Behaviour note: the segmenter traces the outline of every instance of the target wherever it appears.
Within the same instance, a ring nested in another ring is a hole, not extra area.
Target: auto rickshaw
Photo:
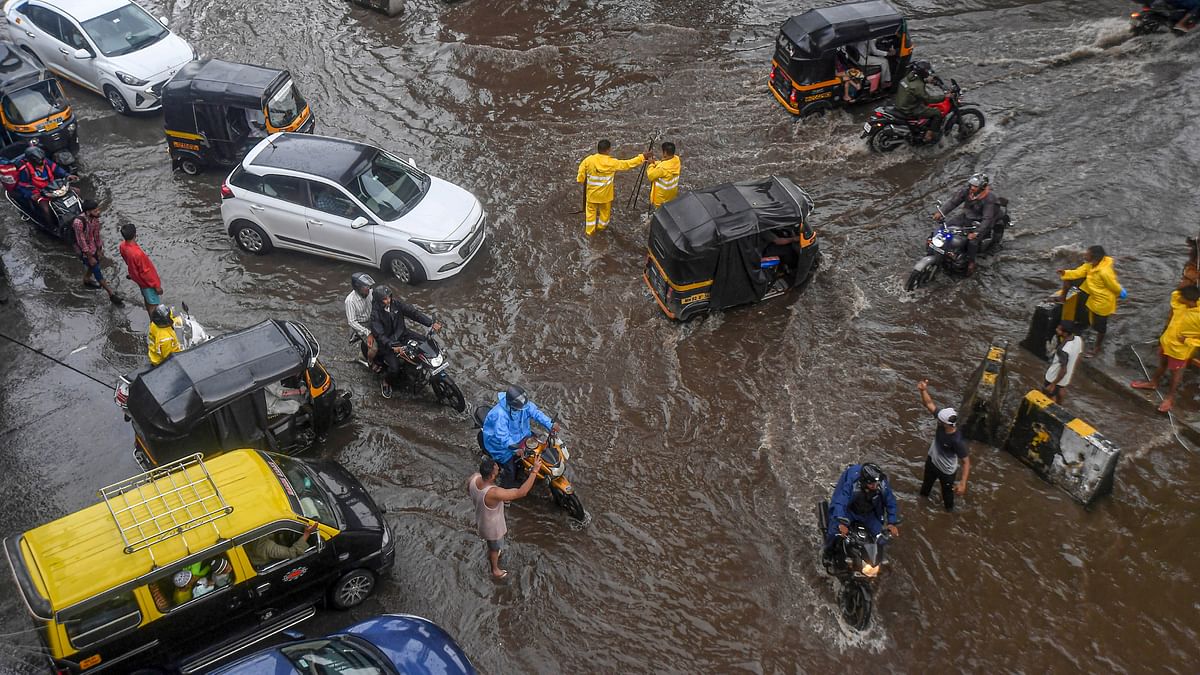
[[[662,311],[672,319],[686,321],[702,313],[766,300],[807,285],[819,264],[820,256],[816,235],[807,220],[814,204],[806,192],[785,177],[773,177],[763,180],[741,182],[685,193],[655,210],[650,222],[648,252],[643,279]]]
[[[146,470],[197,452],[207,457],[238,448],[254,448],[289,454],[300,453],[324,438],[331,428],[346,421],[353,412],[349,393],[340,390],[319,359],[319,344],[306,327],[297,322],[269,320],[248,328],[226,334],[172,355],[158,366],[123,377],[117,388],[117,403],[124,406],[135,431],[135,458]]]
[[[276,132],[313,133],[315,118],[288,71],[205,58],[185,64],[164,86],[162,100],[166,136],[173,167],[195,176],[207,167],[235,165],[258,142]]]
[[[809,11],[790,18],[782,25],[776,44],[769,81],[770,91],[789,112],[804,117],[851,104],[870,101],[892,95],[906,71],[912,54],[912,48],[904,16],[887,0],[863,0]]]
[[[0,146],[26,146],[35,141],[57,163],[68,169],[76,164],[75,154],[79,148],[76,120],[57,80],[32,62],[16,48],[9,44],[0,43]]]

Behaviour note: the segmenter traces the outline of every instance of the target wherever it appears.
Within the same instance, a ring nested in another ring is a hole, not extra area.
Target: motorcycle
[[[930,106],[939,110],[942,116],[940,124],[934,131],[934,138],[930,141],[925,141],[925,133],[931,123],[937,120],[909,119],[892,107],[877,107],[868,121],[864,123],[860,138],[865,138],[869,147],[876,152],[885,153],[892,152],[906,143],[914,146],[935,145],[944,137],[955,131],[959,141],[965,141],[980,131],[985,126],[985,116],[979,109],[961,102],[961,87],[952,78],[950,88],[942,102]],[[935,81],[938,86],[945,86],[939,78]]]
[[[1130,31],[1135,35],[1142,35],[1154,33],[1164,28],[1170,28],[1176,25],[1191,10],[1173,6],[1161,0],[1157,0],[1148,4],[1142,0],[1133,0],[1141,9],[1130,14]]]
[[[838,596],[843,618],[849,626],[861,632],[869,626],[873,607],[873,588],[884,561],[884,548],[891,539],[884,533],[873,535],[860,522],[850,526],[848,535],[837,538],[831,555],[824,556],[823,561],[827,573],[836,578],[842,584]],[[819,532],[823,542],[829,521],[829,500],[823,500],[817,506]]]
[[[915,264],[905,284],[905,291],[911,291],[934,280],[940,271],[965,277],[968,272],[969,263],[967,253],[968,235],[977,230],[980,222],[976,221],[967,226],[956,226],[947,224],[944,218],[926,241],[926,255]],[[1000,198],[1000,214],[990,233],[979,242],[978,256],[990,255],[1000,248],[1006,228],[1012,223],[1007,211],[1007,199]],[[937,203],[939,214],[941,203],[940,199]]]
[[[465,411],[466,403],[462,391],[446,371],[449,365],[435,336],[435,331],[431,326],[422,340],[410,339],[397,354],[401,361],[410,367],[403,369],[407,376],[405,383],[413,395],[420,394],[427,385],[431,387],[438,402],[460,413]],[[350,339],[351,344],[359,343],[361,358],[358,362],[368,369],[374,371],[368,359],[368,348],[365,340],[356,333]]]
[[[580,521],[586,520],[586,513],[565,472],[566,463],[571,455],[557,434],[552,432],[548,434],[532,434],[525,439],[523,456],[518,458],[518,480],[523,481],[532,470],[536,459],[540,456],[543,462],[537,478],[545,483],[555,504],[565,510],[571,518]],[[478,429],[477,442],[481,450],[486,453],[482,431],[485,419],[492,408],[482,405],[475,408],[473,418]]]
[[[177,339],[181,351],[185,351],[195,346],[212,339],[200,322],[190,313],[187,303],[183,302],[181,306],[183,311],[180,315],[176,313],[174,307],[171,307],[171,314]],[[114,399],[116,403],[122,410],[127,411],[128,407],[127,403],[131,384],[131,377],[138,373],[134,373],[120,377],[114,392]],[[124,417],[129,420],[128,412]]]
[[[75,189],[70,186],[71,179],[57,178],[42,189],[42,194],[49,199],[52,221],[45,223],[40,212],[36,205],[27,203],[21,198],[15,195],[15,190],[6,191],[7,200],[22,214],[22,219],[30,221],[40,230],[68,244],[74,242],[74,230],[72,224],[76,217],[82,213],[82,203]]]

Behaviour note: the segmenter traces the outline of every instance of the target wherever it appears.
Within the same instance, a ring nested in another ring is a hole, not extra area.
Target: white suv
[[[418,170],[414,165],[373,146],[340,139],[293,133],[277,133],[256,144],[221,186],[221,212],[226,228],[241,249],[254,254],[265,254],[275,247],[303,251],[341,260],[377,266],[406,284],[441,279],[459,273],[479,250],[486,236],[484,208],[476,197],[464,189]]]
[[[114,110],[123,114],[160,108],[162,87],[180,67],[194,58],[194,52],[186,42],[165,27],[166,19],[156,19],[140,6],[128,0],[10,0],[3,5],[11,39],[48,69],[68,80],[105,96]]]

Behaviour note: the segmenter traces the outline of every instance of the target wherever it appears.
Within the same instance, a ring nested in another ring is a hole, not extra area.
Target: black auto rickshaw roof
[[[229,105],[244,108],[262,108],[263,99],[290,77],[289,71],[212,59],[192,61],[184,65],[165,86],[163,96],[164,105],[204,103]]]
[[[726,243],[772,229],[796,226],[806,220],[812,208],[812,199],[788,178],[774,176],[767,179],[726,184],[703,190],[686,192],[659,208],[652,219],[650,234],[654,251],[670,260],[686,260],[712,257]]]
[[[10,44],[0,43],[0,93],[6,94],[12,91],[32,85],[45,79],[45,74],[42,69],[33,63],[19,50]]]
[[[132,380],[127,404],[130,417],[143,428],[165,437],[185,432],[211,413],[232,401],[282,379],[302,372],[312,352],[300,329],[287,322],[268,320],[254,326],[221,336],[185,351],[176,353],[158,366],[137,376]]]
[[[790,54],[793,58],[816,59],[825,53],[844,45],[895,34],[899,31],[905,18],[888,0],[866,0],[811,10],[790,18],[782,25],[781,32],[792,44],[794,49]]]

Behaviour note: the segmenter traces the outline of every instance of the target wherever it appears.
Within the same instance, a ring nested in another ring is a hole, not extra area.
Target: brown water
[[[119,119],[81,89],[68,91],[82,120],[84,174],[105,203],[105,235],[114,258],[118,222],[135,220],[173,304],[185,299],[212,331],[229,331],[269,317],[300,319],[315,331],[338,382],[356,391],[356,421],[324,450],[365,478],[401,541],[393,578],[351,615],[324,613],[304,629],[314,635],[380,612],[419,613],[446,627],[484,672],[802,672],[886,670],[1195,672],[1200,571],[1188,541],[1200,532],[1194,501],[1200,462],[1147,407],[1078,376],[1069,405],[1124,449],[1115,492],[1088,512],[997,449],[975,444],[970,490],[955,515],[916,495],[932,423],[921,410],[913,383],[928,376],[936,400],[954,405],[992,337],[1020,340],[1033,305],[1085,245],[1102,242],[1114,256],[1130,297],[1112,323],[1110,351],[1155,337],[1194,222],[1200,36],[1127,38],[1124,2],[904,2],[919,55],[958,79],[989,116],[986,131],[965,146],[872,156],[856,135],[867,109],[798,124],[765,90],[772,40],[781,21],[811,3],[611,0],[604,2],[410,1],[406,15],[391,20],[340,2],[150,2],[203,54],[289,68],[314,106],[320,133],[374,141],[479,194],[489,208],[490,240],[483,253],[456,279],[406,290],[407,299],[441,316],[454,376],[474,402],[486,402],[504,382],[520,382],[563,423],[573,452],[570,470],[590,519],[576,527],[541,494],[509,509],[511,582],[490,582],[463,485],[476,457],[470,421],[426,400],[381,400],[346,344],[341,305],[353,266],[296,254],[244,255],[222,233],[215,172],[195,179],[171,174],[158,117]],[[789,176],[813,193],[825,264],[807,293],[677,326],[664,319],[639,280],[646,229],[625,205],[633,174],[620,177],[614,229],[588,242],[578,221],[575,165],[600,136],[612,138],[621,157],[639,152],[657,131],[679,145],[687,189],[771,173]],[[0,467],[5,536],[93,502],[96,488],[135,472],[129,430],[104,387],[2,343]],[[0,308],[3,329],[108,382],[141,364],[146,320],[140,308],[115,309],[79,287],[74,256],[26,230],[7,208],[1,209],[16,302]],[[813,508],[847,462],[875,459],[890,472],[905,520],[869,631],[855,634],[839,624],[834,583],[819,566]],[[931,202],[978,169],[1014,202],[1011,238],[975,279],[905,294],[901,286],[925,239]],[[32,643],[6,574],[0,586],[0,670],[26,671]],[[1040,384],[1043,364],[1014,349],[1012,390]],[[1200,406],[1192,384],[1179,405]]]

